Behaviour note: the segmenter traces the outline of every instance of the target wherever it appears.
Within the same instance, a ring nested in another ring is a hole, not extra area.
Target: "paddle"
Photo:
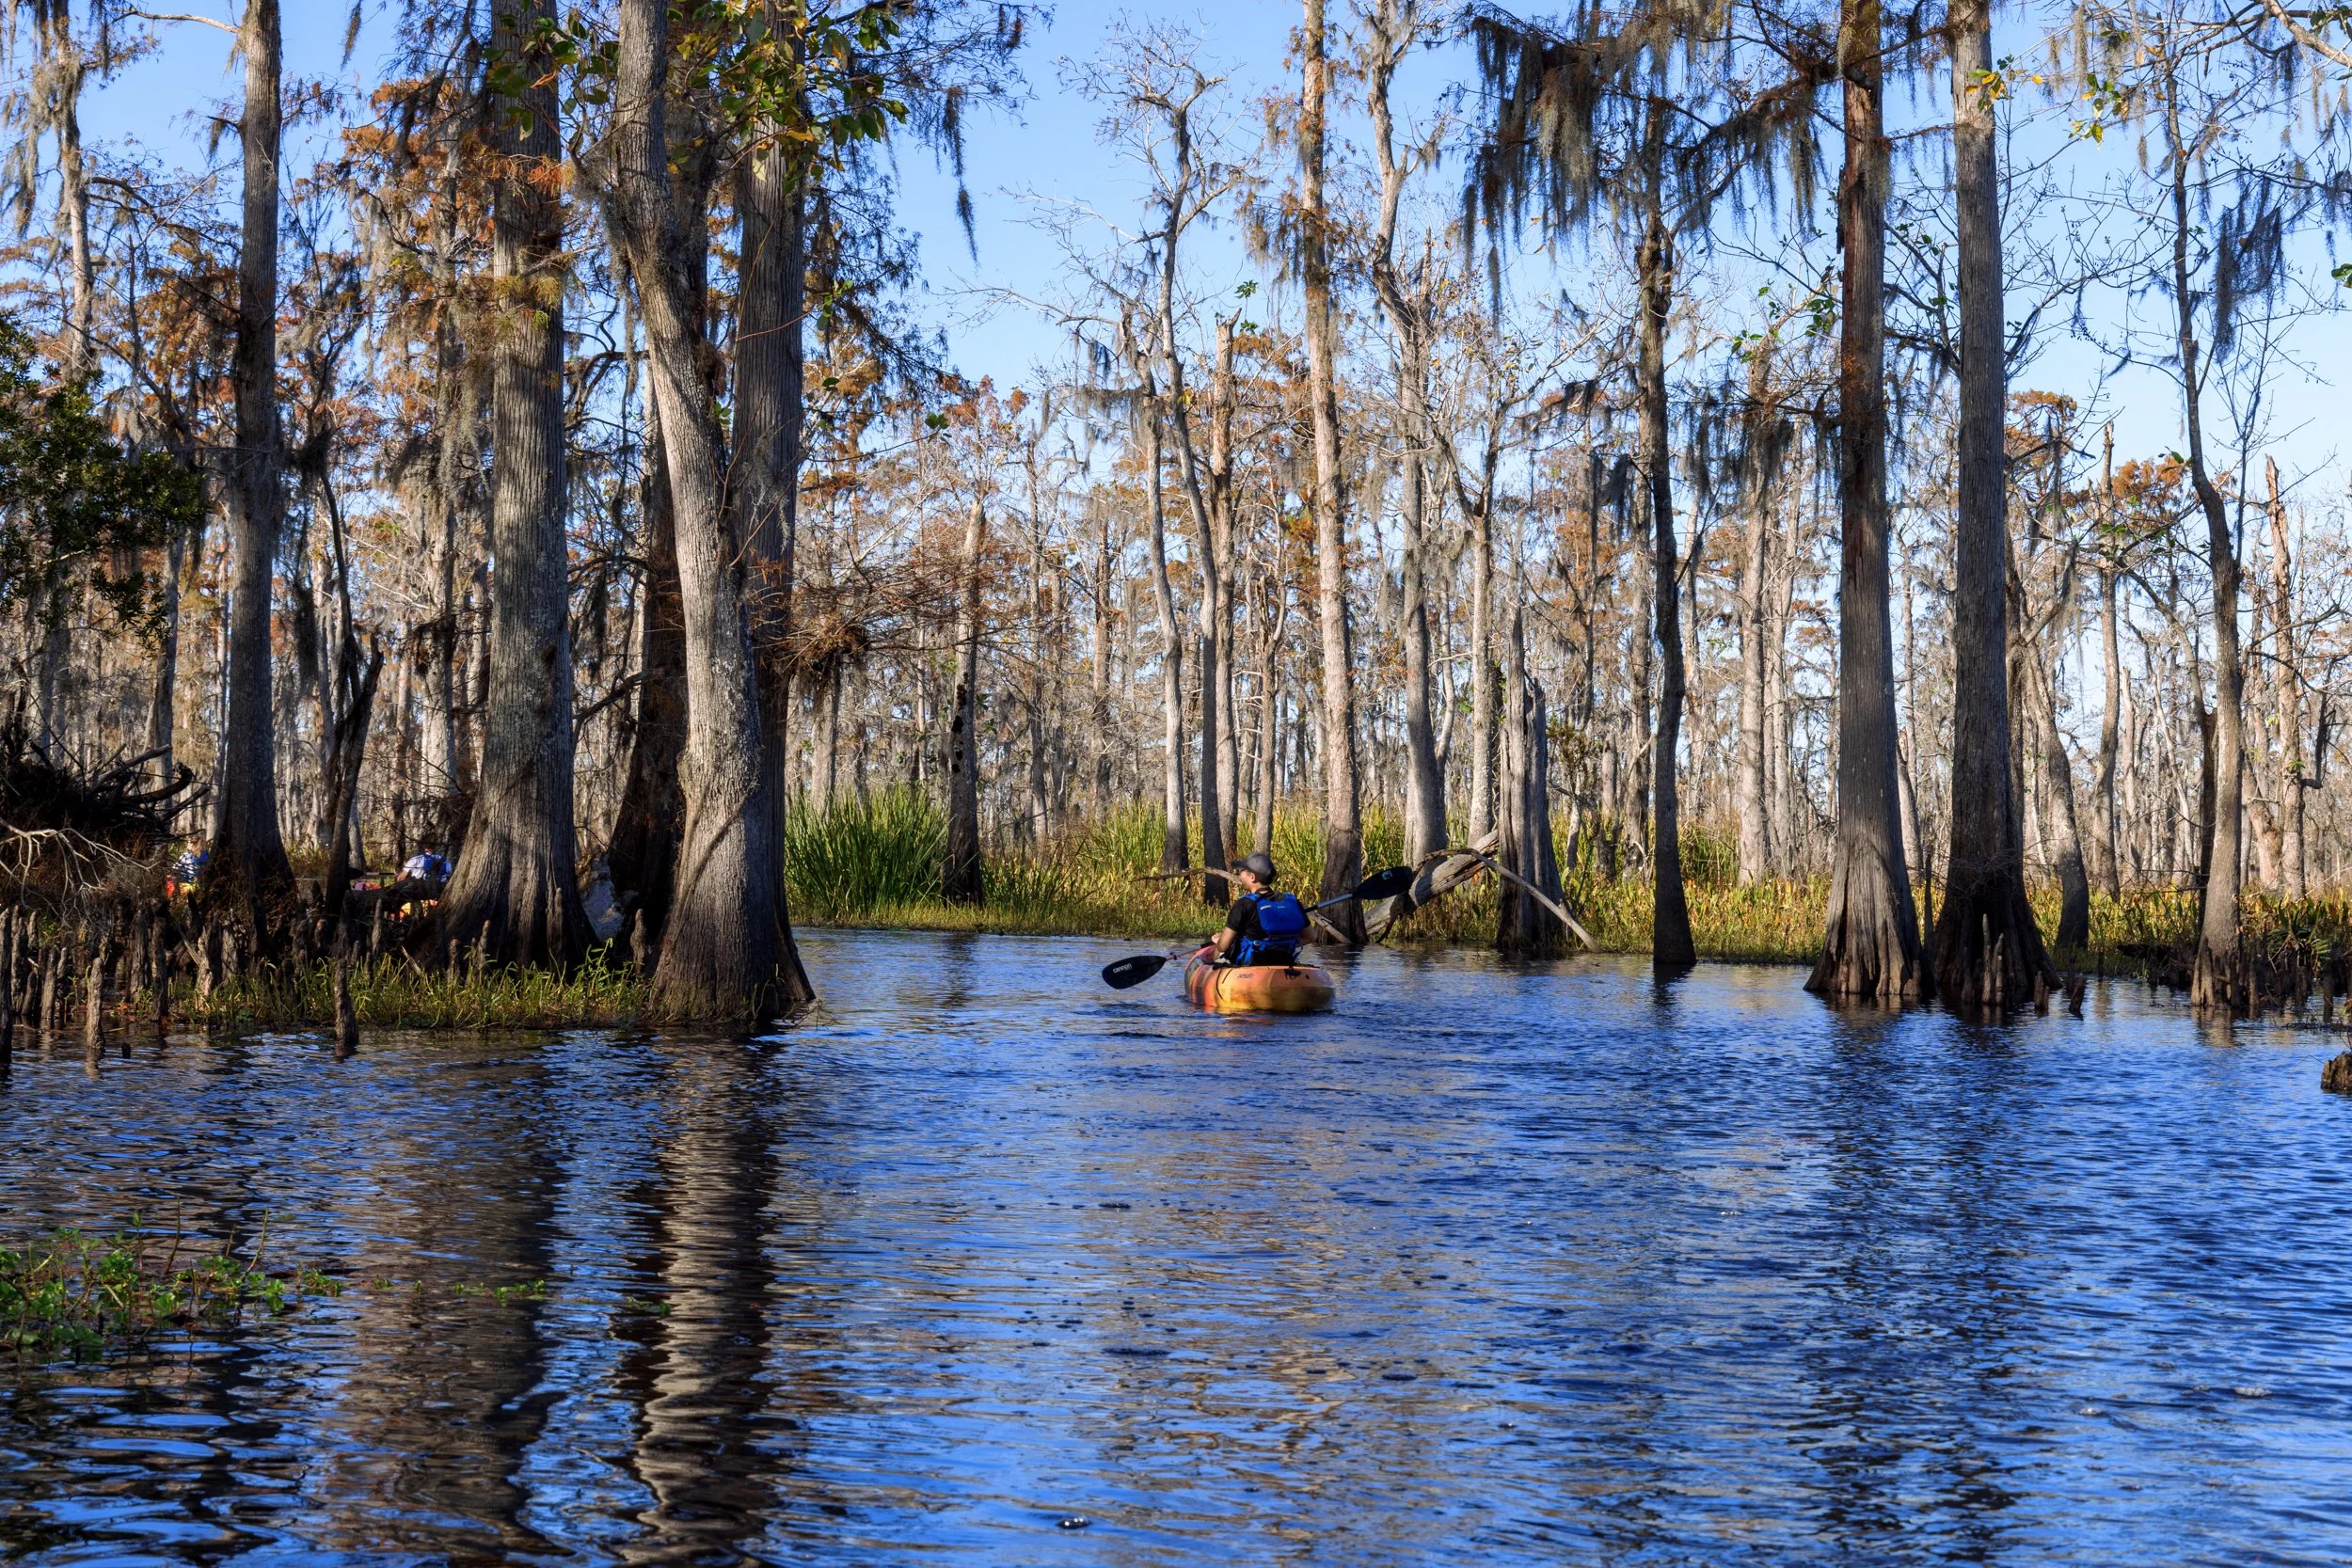
[[[1118,960],[1102,970],[1103,980],[1113,989],[1128,990],[1151,978],[1170,961],[1206,949],[1195,948],[1169,954],[1139,955]],[[1317,911],[1354,899],[1371,901],[1397,896],[1409,889],[1416,875],[1411,867],[1397,866],[1375,873],[1346,894],[1311,907]]]

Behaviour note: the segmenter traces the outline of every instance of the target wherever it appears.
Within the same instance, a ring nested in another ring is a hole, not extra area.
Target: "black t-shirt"
[[[1259,916],[1257,895],[1246,895],[1233,902],[1230,908],[1226,927],[1244,939],[1262,939],[1264,934]]]

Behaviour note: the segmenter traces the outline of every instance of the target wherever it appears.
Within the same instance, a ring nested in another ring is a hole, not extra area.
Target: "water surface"
[[[2207,1030],[2137,986],[2093,987],[2087,1016],[1995,1027],[1828,1012],[1784,969],[1704,968],[1662,989],[1636,963],[1370,954],[1343,970],[1341,1011],[1309,1021],[1200,1017],[1182,1009],[1171,974],[1125,994],[1094,981],[1111,943],[818,932],[804,941],[822,1010],[771,1039],[376,1035],[340,1063],[315,1035],[136,1042],[88,1077],[78,1050],[21,1051],[0,1089],[0,1212],[9,1232],[145,1213],[345,1275],[341,1299],[136,1363],[0,1373],[0,1556],[30,1561],[702,1561],[1144,1564],[1184,1562],[2341,1562],[2352,1559],[2351,1101],[2316,1089],[2336,1035],[2269,1025]]]

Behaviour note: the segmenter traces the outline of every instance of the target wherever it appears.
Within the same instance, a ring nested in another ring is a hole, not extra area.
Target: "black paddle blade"
[[[1398,896],[1410,889],[1416,877],[1413,868],[1406,866],[1396,866],[1377,872],[1355,887],[1353,897],[1368,902]]]
[[[1120,960],[1104,967],[1101,974],[1105,983],[1114,989],[1129,989],[1149,979],[1157,974],[1169,960],[1166,955],[1141,955]]]

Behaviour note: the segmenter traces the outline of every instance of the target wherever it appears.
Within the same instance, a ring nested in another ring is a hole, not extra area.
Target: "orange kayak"
[[[1329,974],[1312,965],[1217,967],[1195,958],[1185,968],[1185,991],[1194,1006],[1216,1012],[1256,1011],[1299,1013],[1329,1009],[1337,994]]]

